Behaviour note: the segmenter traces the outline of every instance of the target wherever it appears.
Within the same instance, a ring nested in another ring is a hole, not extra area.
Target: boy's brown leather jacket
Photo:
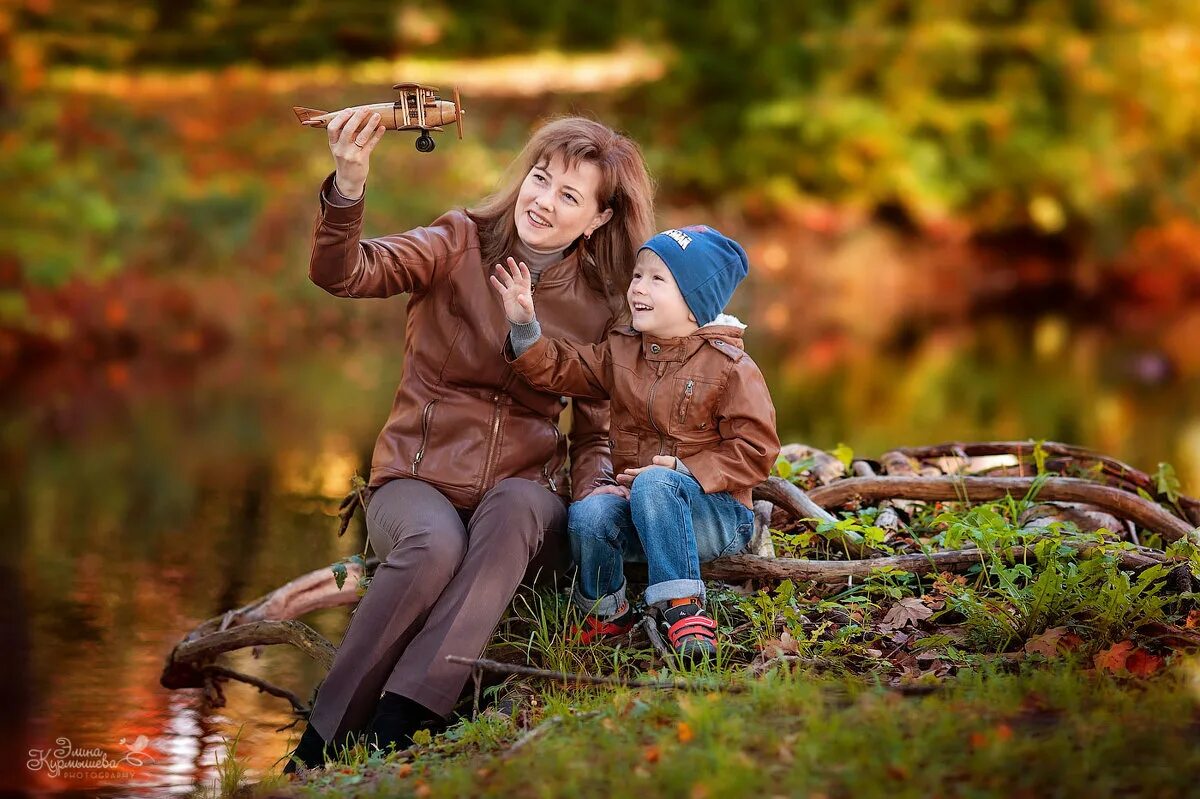
[[[500,355],[509,325],[488,281],[493,265],[481,263],[476,224],[462,211],[449,211],[429,226],[394,235],[361,240],[364,201],[343,207],[324,201],[332,185],[332,174],[322,187],[309,270],[311,281],[338,297],[380,297],[409,293],[404,360],[392,410],[373,451],[370,485],[377,486],[397,477],[414,477],[433,484],[457,506],[471,509],[494,484],[505,477],[530,478],[566,496],[558,471],[568,457],[568,447],[556,423],[567,401],[556,392],[537,390],[518,378]],[[573,254],[542,272],[534,293],[544,328],[554,335],[582,342],[602,342],[613,318],[606,300],[585,283]],[[574,403],[570,439],[571,483],[576,499],[600,483],[611,483],[607,401],[584,398]]]
[[[641,334],[629,327],[615,328],[601,344],[577,344],[544,335],[518,358],[513,359],[511,346],[504,350],[514,369],[534,386],[579,397],[611,398],[612,461],[615,472],[651,464],[653,456],[663,454],[679,458],[707,493],[726,491],[750,508],[752,488],[766,479],[780,451],[774,407],[762,373],[743,348],[740,326],[713,324],[683,338],[661,339]],[[538,304],[538,321],[542,323],[542,305]]]

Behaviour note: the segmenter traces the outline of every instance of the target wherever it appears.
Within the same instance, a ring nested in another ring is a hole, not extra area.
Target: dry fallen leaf
[[[660,758],[661,753],[659,747],[655,745],[647,745],[643,751],[643,758],[648,763],[656,763]]]
[[[1119,673],[1125,670],[1126,662],[1135,645],[1129,640],[1124,640],[1105,650],[1098,652],[1094,657],[1093,661],[1096,668],[1105,671],[1109,671],[1113,673]]]
[[[878,629],[883,632],[901,629],[910,624],[916,625],[920,621],[929,618],[933,611],[917,597],[907,597],[900,600],[885,616]]]
[[[1137,648],[1131,653],[1126,661],[1125,666],[1132,675],[1140,677],[1148,677],[1160,670],[1164,663],[1164,658],[1150,653],[1143,649]]]
[[[799,654],[800,652],[798,644],[796,640],[788,631],[784,631],[781,635],[779,639],[769,639],[763,642],[762,649],[763,653],[769,657],[776,657],[787,654]]]
[[[1194,609],[1189,612],[1185,622],[1185,628],[1190,629],[1200,627],[1200,609]]]
[[[681,721],[677,725],[677,735],[680,743],[687,743],[693,739],[694,734],[687,722]]]
[[[1049,658],[1057,657],[1060,653],[1060,641],[1068,632],[1068,628],[1063,626],[1050,628],[1041,634],[1031,638],[1025,643],[1024,651],[1028,654],[1039,654]]]

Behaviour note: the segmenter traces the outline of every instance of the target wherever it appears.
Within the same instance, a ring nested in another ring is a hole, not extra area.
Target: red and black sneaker
[[[583,644],[590,644],[596,641],[620,636],[629,633],[635,625],[636,619],[632,604],[627,603],[623,612],[610,619],[602,619],[597,616],[590,614],[585,615],[582,624],[572,628],[572,635],[574,639]]]
[[[715,657],[717,646],[717,623],[708,617],[702,606],[695,601],[667,607],[652,606],[649,610],[651,624],[647,625],[649,633],[660,650],[673,651],[684,661],[697,664]]]

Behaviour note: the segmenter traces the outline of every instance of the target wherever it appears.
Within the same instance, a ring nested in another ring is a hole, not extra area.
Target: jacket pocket
[[[719,383],[697,377],[675,377],[672,398],[673,403],[670,421],[670,430],[673,434],[683,432],[702,433],[716,428],[715,414],[719,399]]]
[[[638,452],[638,434],[612,426],[610,428],[610,448],[613,455],[619,455],[636,456]]]

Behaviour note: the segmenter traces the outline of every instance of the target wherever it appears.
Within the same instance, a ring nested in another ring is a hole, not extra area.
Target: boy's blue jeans
[[[568,529],[574,558],[579,568],[573,600],[583,611],[602,617],[613,616],[625,602],[624,560],[643,560],[648,563],[649,583],[644,599],[648,605],[695,596],[705,600],[705,586],[700,576],[699,563],[744,550],[753,533],[753,513],[728,493],[705,494],[697,481],[691,476],[670,468],[655,466],[636,476],[628,500],[613,494],[594,494],[569,506]]]

